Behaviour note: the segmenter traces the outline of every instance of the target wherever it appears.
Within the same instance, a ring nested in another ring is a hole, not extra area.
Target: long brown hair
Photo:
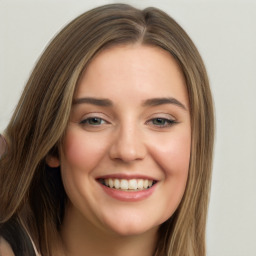
[[[43,255],[52,255],[54,250],[54,244],[58,237],[58,231],[62,221],[65,207],[66,195],[62,185],[59,169],[51,169],[46,165],[45,158],[50,154],[56,155],[66,129],[70,113],[74,91],[82,72],[98,52],[107,47],[119,44],[129,44],[138,43],[158,46],[169,52],[176,60],[184,74],[190,103],[192,138],[191,154],[189,175],[184,196],[178,208],[172,217],[161,225],[155,255],[190,256],[205,256],[205,230],[211,174],[214,128],[214,122],[212,100],[207,74],[202,60],[194,44],[184,30],[170,17],[162,11],[155,8],[147,8],[141,11],[125,4],[112,4],[96,8],[81,15],[65,27],[53,40],[40,58],[29,79],[11,120],[5,131],[5,136],[8,142],[8,151],[0,162],[0,200],[1,204],[0,215],[0,223],[4,223],[11,219],[16,218],[26,227],[33,239],[39,252]]]

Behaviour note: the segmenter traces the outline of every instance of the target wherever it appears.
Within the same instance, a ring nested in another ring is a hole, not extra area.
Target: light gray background
[[[35,62],[50,39],[69,21],[85,11],[97,5],[118,2],[128,3],[140,7],[154,6],[163,9],[178,21],[190,35],[198,47],[207,66],[215,102],[217,126],[212,189],[207,231],[208,256],[256,256],[256,110],[256,74],[255,70],[256,62],[256,0],[247,1],[243,0],[221,0],[189,0],[177,1],[166,0],[116,1],[104,0],[92,1],[30,0],[0,0],[0,131],[3,131],[12,113],[27,79]]]

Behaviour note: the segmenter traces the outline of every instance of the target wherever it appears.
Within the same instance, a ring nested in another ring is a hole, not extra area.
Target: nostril
[[[131,142],[123,143],[120,139],[119,141],[115,143],[112,147],[109,152],[111,158],[116,160],[120,160],[124,162],[131,162],[136,160],[140,160],[144,159],[146,153],[145,146],[137,140],[133,142],[129,141]]]

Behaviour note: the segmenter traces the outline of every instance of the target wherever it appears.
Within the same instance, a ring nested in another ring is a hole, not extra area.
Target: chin
[[[156,232],[158,230],[158,226],[157,228],[145,229],[132,228],[126,229],[117,229],[113,230],[115,234],[121,237],[134,236],[140,236],[146,233]]]
[[[115,221],[115,223],[110,223],[107,225],[109,229],[117,235],[120,236],[135,236],[150,232],[157,232],[158,229],[160,225],[155,225],[151,223],[145,223],[145,221],[144,220],[136,221],[133,219],[132,219],[129,221],[128,219],[124,219],[120,221]]]

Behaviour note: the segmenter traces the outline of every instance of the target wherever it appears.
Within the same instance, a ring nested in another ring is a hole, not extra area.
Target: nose
[[[137,160],[143,160],[146,154],[146,147],[144,142],[143,141],[142,134],[140,134],[139,129],[131,125],[128,126],[124,127],[120,127],[114,139],[110,149],[109,154],[111,159],[120,160],[124,162],[131,162]]]

